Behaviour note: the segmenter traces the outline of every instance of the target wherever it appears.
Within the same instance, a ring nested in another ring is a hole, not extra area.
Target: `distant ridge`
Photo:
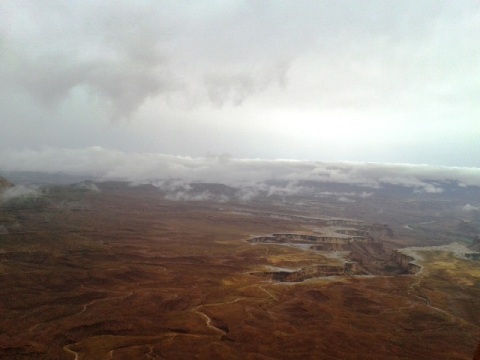
[[[28,171],[10,171],[6,172],[3,172],[3,176],[7,175],[9,179],[15,183],[15,185],[37,186],[52,185],[66,185],[78,183],[87,180],[93,180],[94,177],[86,175],[75,175],[62,172],[48,173],[50,172]]]

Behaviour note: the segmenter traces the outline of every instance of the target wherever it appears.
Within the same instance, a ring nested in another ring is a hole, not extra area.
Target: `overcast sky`
[[[290,159],[425,164],[451,166],[480,167],[480,1],[470,1],[318,1],[7,1],[0,1],[0,153],[18,161],[26,154],[65,154],[71,149],[79,153],[101,148],[110,153],[148,153],[197,157],[230,153],[233,158]]]

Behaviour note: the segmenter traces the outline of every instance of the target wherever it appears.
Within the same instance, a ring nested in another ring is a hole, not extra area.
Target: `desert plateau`
[[[23,196],[3,202],[0,211],[0,358],[8,359],[299,359],[472,359],[480,337],[480,309],[479,212],[459,209],[461,198],[449,199],[447,193],[399,195],[392,190],[356,198],[355,202],[338,201],[326,184],[310,184],[311,193],[290,195],[260,195],[245,202],[235,198],[236,189],[220,184],[194,184],[188,188],[192,199],[172,200],[172,194],[162,187],[114,182],[85,181],[76,184],[41,186],[37,196]],[[7,192],[19,178],[3,182]],[[478,188],[471,187],[467,196],[478,195]],[[209,198],[200,201],[196,195],[207,193]]]

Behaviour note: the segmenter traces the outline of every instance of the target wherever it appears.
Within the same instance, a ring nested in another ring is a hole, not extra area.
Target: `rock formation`
[[[421,270],[421,266],[417,264],[414,263],[415,259],[411,256],[405,254],[400,251],[402,250],[393,250],[391,256],[392,260],[399,264],[406,271],[411,274],[415,274],[419,272]]]
[[[373,243],[374,241],[367,233],[357,230],[350,230],[354,233],[341,233],[342,230],[335,230],[338,236],[322,235],[311,235],[290,233],[282,234],[278,233],[267,236],[261,236],[250,239],[247,241],[254,243],[300,243],[327,244],[348,244],[360,242],[367,243]]]
[[[311,278],[327,276],[336,276],[352,274],[356,270],[355,263],[347,262],[343,265],[314,265],[305,267],[297,271],[286,271],[266,272],[262,275],[269,277],[274,281],[287,282],[300,282]]]

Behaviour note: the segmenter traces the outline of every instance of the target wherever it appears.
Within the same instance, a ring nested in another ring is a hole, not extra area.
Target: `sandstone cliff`
[[[356,274],[358,270],[356,262],[346,262],[342,265],[315,265],[304,267],[296,271],[286,271],[264,272],[262,275],[270,278],[275,281],[286,282],[301,282],[305,280],[317,277],[333,276],[352,275]]]
[[[400,251],[402,250],[393,250],[392,253],[391,258],[397,263],[406,271],[411,274],[415,274],[417,273],[421,270],[421,266],[419,265],[414,263],[415,259],[411,256],[405,254]]]
[[[299,243],[328,244],[349,244],[362,242],[363,243],[374,243],[374,241],[371,237],[367,236],[351,235],[343,234],[338,231],[335,231],[339,234],[337,236],[325,235],[313,235],[290,233],[281,234],[279,233],[268,236],[261,236],[250,239],[247,241],[254,243]]]

